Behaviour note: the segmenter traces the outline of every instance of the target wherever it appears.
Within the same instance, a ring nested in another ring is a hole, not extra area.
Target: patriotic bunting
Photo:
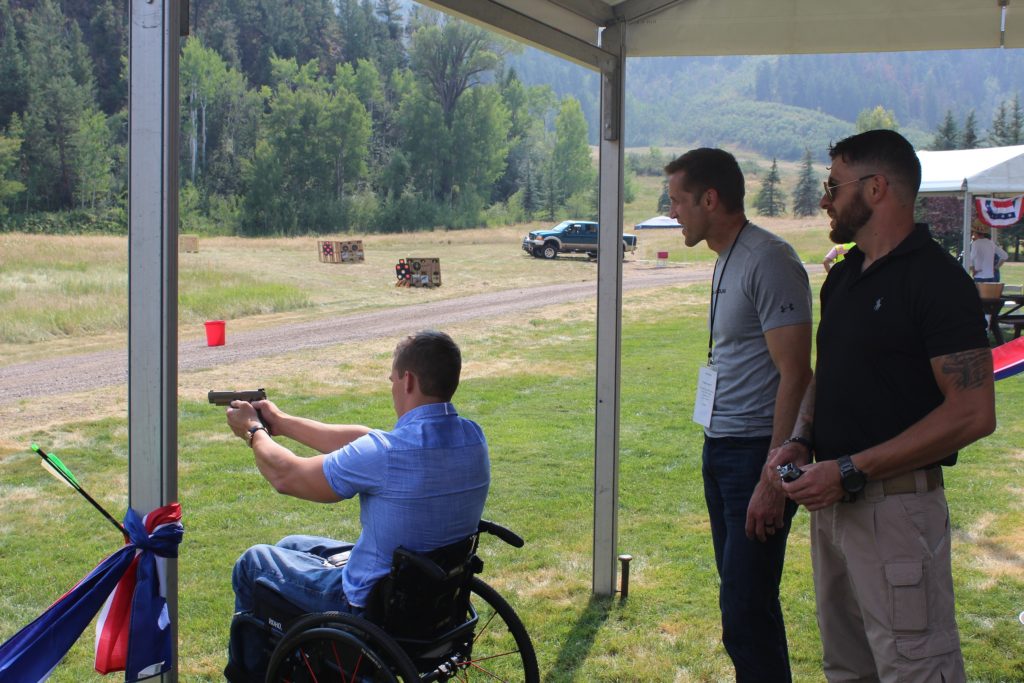
[[[167,671],[172,663],[172,641],[166,601],[165,579],[158,570],[157,557],[175,558],[184,532],[179,503],[173,503],[157,509],[142,518],[130,507],[123,521],[129,535],[129,542],[102,562],[38,618],[0,646],[0,683],[34,683],[45,681],[102,606],[96,634],[96,669],[101,673],[124,670],[126,682],[131,683]]]
[[[996,198],[975,198],[975,203],[978,216],[984,224],[994,228],[1002,228],[1012,226],[1021,220],[1021,211],[1024,195],[1011,198],[1002,199]]]

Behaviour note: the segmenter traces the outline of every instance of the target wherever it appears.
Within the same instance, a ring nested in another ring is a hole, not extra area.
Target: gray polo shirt
[[[793,248],[779,237],[753,224],[747,224],[729,250],[720,255],[713,278],[713,364],[718,374],[711,424],[704,432],[711,437],[746,436],[750,437],[771,435],[775,400],[779,382],[779,374],[770,356],[764,337],[766,331],[785,326],[810,323],[812,319],[812,299],[807,273]],[[709,327],[712,323],[712,310],[709,308]]]

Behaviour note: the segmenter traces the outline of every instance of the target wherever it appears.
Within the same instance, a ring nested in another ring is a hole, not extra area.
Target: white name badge
[[[717,371],[711,366],[702,366],[699,371],[693,415],[693,421],[706,428],[710,428],[713,407],[717,380]]]

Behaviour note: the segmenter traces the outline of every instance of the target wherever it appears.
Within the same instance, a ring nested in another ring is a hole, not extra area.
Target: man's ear
[[[418,379],[412,371],[406,371],[402,378],[402,386],[404,394],[412,394],[418,387]]]
[[[701,202],[704,206],[706,210],[711,211],[719,204],[719,199],[716,188],[708,188],[704,193]]]

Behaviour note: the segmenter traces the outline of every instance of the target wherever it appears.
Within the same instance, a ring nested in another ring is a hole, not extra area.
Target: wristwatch
[[[865,474],[856,467],[852,461],[850,456],[842,456],[837,459],[841,478],[841,484],[844,491],[852,497],[864,489],[867,482]]]
[[[253,447],[253,438],[256,432],[261,431],[265,431],[269,436],[270,432],[264,425],[260,424],[256,424],[248,429],[246,433],[245,440],[247,445],[251,448]]]

